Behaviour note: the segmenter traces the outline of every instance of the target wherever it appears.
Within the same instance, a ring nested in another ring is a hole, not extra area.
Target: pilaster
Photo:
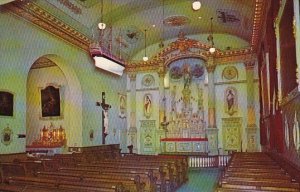
[[[207,61],[206,64],[206,68],[208,75],[208,128],[206,128],[206,132],[208,140],[209,150],[209,154],[212,155],[217,155],[218,153],[218,130],[216,126],[216,122],[215,105],[215,90],[214,77],[214,73],[216,66],[213,56],[210,56]]]
[[[129,73],[128,76],[130,80],[130,111],[130,126],[128,132],[128,145],[133,145],[133,152],[136,153],[138,152],[137,146],[138,147],[137,139],[137,135],[136,118],[136,73]]]
[[[247,126],[246,130],[247,136],[247,150],[248,152],[252,152],[257,151],[257,145],[258,141],[257,140],[257,129],[255,111],[254,92],[254,71],[255,61],[253,60],[254,61],[245,62],[244,64],[246,69],[247,87]]]

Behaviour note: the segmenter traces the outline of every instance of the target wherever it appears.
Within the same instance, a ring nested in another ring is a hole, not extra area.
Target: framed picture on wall
[[[14,95],[12,93],[5,91],[0,91],[0,116],[13,116],[13,111],[14,99],[13,101]]]
[[[51,84],[40,90],[41,96],[41,117],[44,118],[62,118],[62,107],[61,102],[62,104],[61,97],[61,93],[60,86],[58,86]]]

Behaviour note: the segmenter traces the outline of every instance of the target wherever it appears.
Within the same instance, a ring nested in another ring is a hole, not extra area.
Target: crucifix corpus
[[[108,121],[109,123],[108,114],[109,107],[110,109],[111,107],[112,106],[106,103],[105,102],[105,92],[102,92],[102,101],[100,102],[96,102],[96,103],[97,106],[101,106],[102,108],[102,144],[105,144],[105,139],[108,134],[108,124],[109,126]]]

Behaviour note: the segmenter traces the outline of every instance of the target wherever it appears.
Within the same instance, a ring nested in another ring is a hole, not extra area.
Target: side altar
[[[51,127],[48,127],[44,126],[40,131],[38,138],[35,139],[30,145],[26,145],[26,152],[30,153],[34,153],[38,154],[39,153],[43,154],[50,155],[58,154],[63,152],[63,149],[66,145],[66,135],[65,130],[62,126],[55,128],[52,122],[50,126]]]

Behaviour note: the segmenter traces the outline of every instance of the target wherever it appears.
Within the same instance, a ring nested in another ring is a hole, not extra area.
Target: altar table
[[[61,154],[63,151],[63,147],[61,146],[41,146],[36,145],[32,146],[26,146],[26,152],[30,153],[34,153],[43,154],[49,156],[51,156],[55,154]]]
[[[164,153],[176,153],[197,152],[201,152],[205,153],[208,152],[208,139],[206,138],[162,138],[164,139],[160,139],[161,145],[161,151]]]

